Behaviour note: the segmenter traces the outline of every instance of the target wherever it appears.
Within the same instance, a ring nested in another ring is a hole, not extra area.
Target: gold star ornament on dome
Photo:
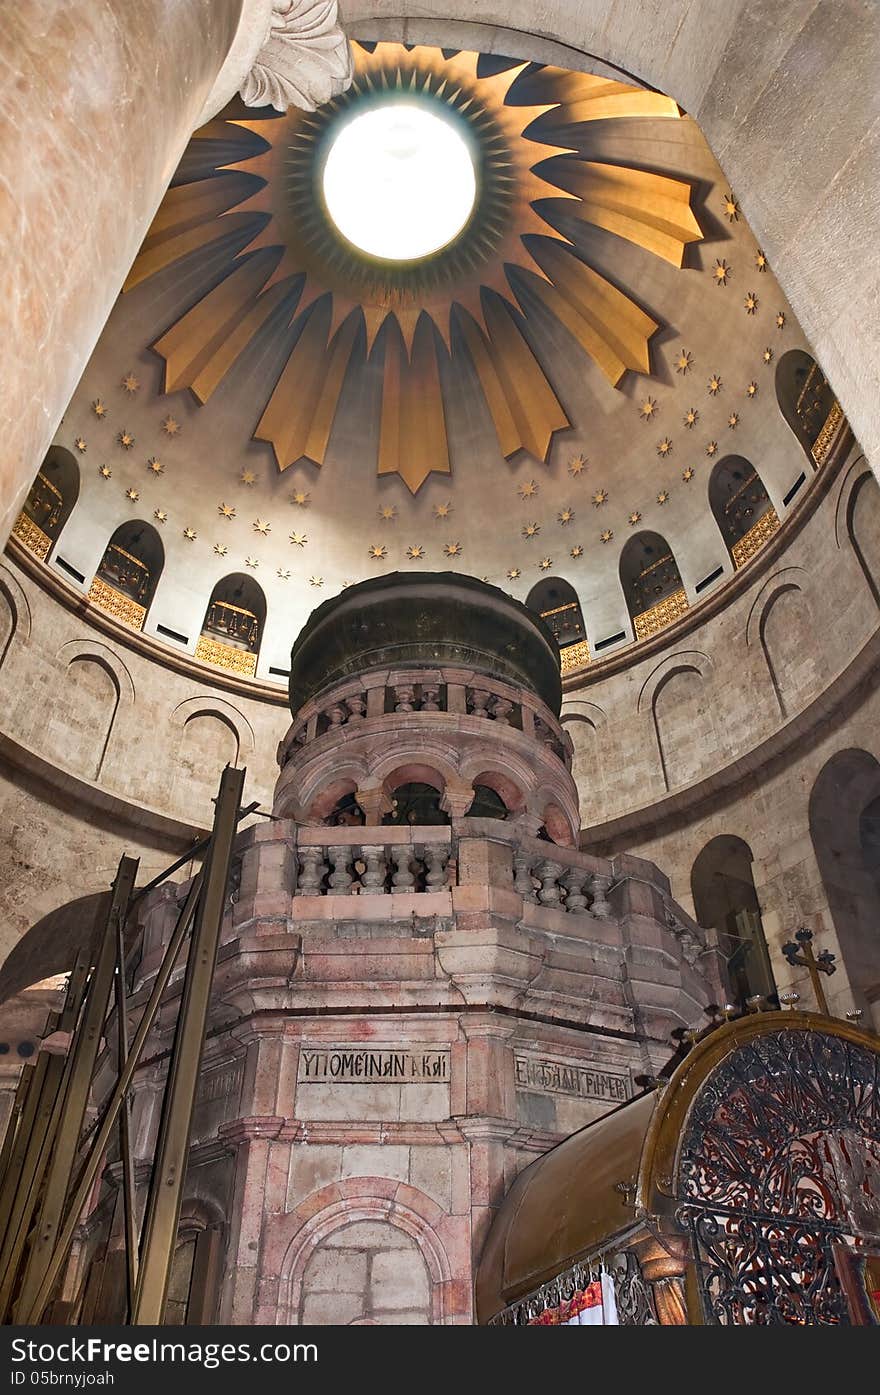
[[[116,437],[118,444],[126,450],[132,449],[135,442],[134,436],[126,430],[121,430]]]
[[[307,507],[310,503],[310,493],[307,491],[297,490],[291,497],[291,503],[300,507]]]
[[[692,366],[694,361],[693,356],[690,352],[682,349],[679,354],[675,366],[676,372],[680,374],[686,374]]]
[[[463,550],[460,542],[449,542],[444,545],[443,552],[448,557],[456,557],[461,555]]]
[[[452,503],[449,501],[433,506],[433,514],[435,519],[439,520],[448,518],[452,511]]]
[[[536,496],[540,487],[533,479],[525,482],[518,487],[518,495],[524,500]]]
[[[507,579],[511,581],[518,579],[522,573],[519,568],[514,567],[507,570]]]
[[[592,502],[595,507],[600,507],[606,503],[609,496],[607,491],[601,488],[592,495]]]
[[[708,391],[710,395],[716,396],[720,391],[722,387],[722,380],[720,376],[716,374],[711,377],[708,384]]]
[[[424,547],[420,545],[411,545],[407,547],[406,552],[407,557],[411,560],[420,560],[425,558],[426,554]]]
[[[105,479],[110,479],[112,476],[112,470],[108,465],[102,464],[98,470],[100,476]]]
[[[248,487],[252,487],[256,482],[257,478],[256,474],[253,470],[246,468],[240,473],[240,482]]]
[[[167,512],[161,508],[157,508],[154,512],[155,519],[161,523],[166,522],[168,517]]]
[[[731,223],[738,220],[740,210],[738,202],[732,194],[728,192],[723,197],[724,214]]]
[[[303,547],[307,544],[308,539],[305,534],[294,531],[289,536],[289,540],[292,545]]]
[[[776,314],[775,321],[776,326],[780,331],[784,328],[786,321],[785,313],[780,311]]]
[[[221,543],[214,543],[213,550],[215,554],[222,557],[227,555],[228,549],[226,545]]]
[[[673,447],[671,439],[667,437],[657,443],[656,449],[659,456],[665,457],[671,454]]]
[[[530,539],[536,536],[540,533],[540,525],[537,521],[532,521],[523,526],[521,531],[523,538]]]
[[[253,530],[263,536],[267,536],[271,530],[271,525],[268,521],[258,518],[252,524]]]
[[[733,413],[728,416],[727,424],[730,429],[734,429],[738,426],[739,416],[737,413]]]
[[[688,428],[693,428],[699,418],[699,411],[694,407],[690,407],[683,418],[683,424]]]
[[[612,541],[614,536],[613,530],[609,529],[604,529],[600,535],[600,540],[604,545]]]
[[[106,418],[108,409],[101,399],[99,398],[92,401],[92,410],[94,414],[98,419]]]
[[[564,526],[570,523],[574,517],[574,510],[569,505],[560,511],[558,515],[558,520],[559,524]]]
[[[642,517],[641,512],[635,511],[629,514],[628,521],[630,526],[634,526],[640,522]]]
[[[245,559],[245,565],[252,569],[257,569],[259,566],[259,559],[252,556],[247,556]]]
[[[164,466],[158,458],[154,457],[150,457],[147,461],[147,467],[152,473],[157,475],[163,473],[164,473]]]
[[[138,391],[140,387],[140,380],[132,373],[128,373],[121,379],[121,385],[128,394],[132,395]]]
[[[572,457],[568,465],[568,473],[573,477],[578,477],[587,469],[588,463],[587,459],[583,454],[579,454]]]
[[[74,444],[77,450],[81,453],[85,453],[87,446],[85,439],[81,436],[77,436],[74,441]]]
[[[230,520],[235,517],[236,512],[236,508],[222,501],[218,506],[218,512],[220,516],[228,520]]]
[[[579,544],[574,546],[570,549],[570,555],[572,559],[576,560],[583,556],[584,550],[582,545]]]
[[[762,250],[758,249],[755,254],[755,266],[759,272],[766,272],[768,267],[768,261],[766,256]]]
[[[319,588],[323,586],[324,580],[322,576],[318,575],[313,575],[309,577],[309,584],[313,587]]]
[[[540,571],[547,571],[552,567],[553,563],[552,558],[546,557],[541,559],[537,565]]]
[[[183,531],[183,535],[184,539],[191,542],[196,540],[197,534],[195,530],[191,527],[186,527]]]
[[[716,455],[718,448],[717,440],[710,440],[706,446],[706,452],[707,456],[712,457]]]
[[[643,420],[648,421],[655,417],[659,410],[657,400],[649,396],[640,404],[639,413]]]
[[[194,303],[182,304],[177,319],[153,346],[165,361],[165,392],[187,389],[206,404],[248,346],[273,319],[298,328],[253,434],[272,445],[279,471],[304,458],[322,467],[349,365],[371,360],[381,381],[376,472],[397,475],[414,494],[431,473],[451,474],[447,421],[450,376],[440,366],[462,360],[473,373],[505,459],[523,450],[546,463],[554,433],[571,426],[546,361],[525,332],[534,311],[557,319],[615,387],[627,371],[650,374],[649,342],[659,326],[627,289],[609,280],[560,228],[559,213],[625,240],[680,269],[686,246],[702,239],[690,183],[648,168],[649,159],[618,161],[614,147],[619,122],[634,118],[648,129],[682,117],[671,98],[607,78],[521,63],[488,73],[476,53],[380,42],[369,50],[353,41],[353,84],[316,110],[216,118],[192,137],[193,177],[167,194],[126,282],[127,290],[234,231],[223,277]],[[472,212],[460,232],[430,254],[406,260],[361,253],[333,222],[321,183],[328,153],[338,135],[356,116],[403,98],[457,128],[472,151],[476,191]]]
[[[161,423],[161,427],[164,433],[169,437],[174,437],[178,435],[181,429],[179,423],[172,415],[168,415]]]
[[[717,285],[726,285],[731,274],[732,270],[728,263],[723,259],[716,259],[713,271],[713,276]]]
[[[768,346],[762,351],[762,360],[765,365],[769,365],[772,361],[773,357],[773,350]]]
[[[758,394],[758,385],[756,381],[752,381],[747,385],[746,392],[746,397],[753,398]]]
[[[656,497],[656,502],[661,506],[668,502],[670,495],[669,490],[660,490]]]
[[[291,576],[291,570],[279,567],[276,574],[283,581],[289,580]]]
[[[387,555],[387,549],[384,545],[378,544],[371,544],[368,548],[368,554],[371,559],[376,560],[384,560]]]
[[[131,501],[136,503],[139,499],[139,491],[134,488],[130,487],[126,489],[126,497]]]
[[[395,505],[384,505],[379,508],[378,513],[380,520],[386,522],[394,521],[397,516],[397,510]]]
[[[758,307],[758,299],[756,293],[749,291],[744,298],[744,307],[747,313],[751,315],[755,314]]]
[[[693,467],[687,467],[682,473],[682,479],[685,483],[689,483],[693,478],[695,474],[695,471]]]

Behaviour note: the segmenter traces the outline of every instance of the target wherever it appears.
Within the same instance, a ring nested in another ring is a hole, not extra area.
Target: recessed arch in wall
[[[874,755],[857,747],[835,753],[825,764],[816,779],[809,799],[809,824],[811,840],[855,1004],[873,1018],[875,1029],[880,1023],[880,865],[877,860],[880,849],[880,763]]]
[[[735,568],[740,568],[751,559],[778,529],[779,519],[757,469],[744,456],[730,455],[717,462],[711,472],[708,487],[709,504]]]
[[[775,376],[775,390],[780,411],[798,441],[812,468],[816,469],[826,460],[831,437],[836,435],[843,419],[832,388],[812,356],[803,349],[792,349],[782,355],[777,364]]]
[[[643,530],[628,538],[621,552],[619,564],[620,580],[636,639],[644,639],[668,626],[688,609],[688,601],[678,566],[671,547],[663,536],[656,532]]]
[[[26,643],[30,637],[31,629],[31,612],[27,597],[17,578],[4,566],[0,566],[0,669],[4,664],[13,641]]]
[[[703,928],[716,930],[720,947],[727,961],[726,969],[733,999],[745,1010],[746,999],[754,995],[774,1000],[776,989],[761,918],[761,910],[752,872],[753,856],[750,846],[739,836],[725,834],[714,837],[701,849],[692,866],[691,885],[696,919]]]
[[[132,706],[135,698],[134,685],[127,667],[113,649],[96,641],[72,640],[61,646],[56,658],[65,681],[59,687],[47,718],[43,747],[64,767],[90,780],[98,780],[103,771],[120,707]]]
[[[253,577],[242,573],[232,573],[220,579],[213,588],[195,650],[195,657],[211,664],[250,676],[255,674],[261,643],[265,628],[267,607],[265,593]]]
[[[21,512],[13,527],[13,535],[41,560],[47,561],[78,499],[80,485],[80,473],[78,464],[72,453],[59,445],[51,446],[29,489]]]
[[[164,565],[164,548],[157,530],[145,520],[135,519],[121,524],[111,536],[90,587],[89,600],[116,619],[136,630],[142,629]]]
[[[590,658],[586,627],[581,605],[575,588],[565,579],[554,576],[543,578],[530,590],[525,603],[527,607],[542,618],[551,630],[559,647],[562,672],[567,673],[588,663]]]
[[[842,541],[845,537],[855,557],[875,604],[880,608],[880,486],[865,462],[864,457],[860,457],[849,468],[839,492],[835,517],[835,534],[838,547],[842,547]]]
[[[762,652],[779,712],[785,718],[794,708],[799,690],[810,685],[801,682],[801,672],[812,660],[815,650],[815,636],[812,609],[805,588],[809,580],[807,572],[802,567],[787,567],[775,573],[764,582],[752,605],[746,625],[747,644],[758,644]]]

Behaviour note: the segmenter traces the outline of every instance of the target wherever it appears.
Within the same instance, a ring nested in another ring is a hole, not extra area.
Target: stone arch
[[[688,603],[679,568],[671,547],[663,535],[649,530],[642,530],[627,539],[619,558],[619,578],[636,640],[644,639],[666,627],[687,610]]]
[[[542,784],[528,796],[526,808],[529,815],[539,820],[551,842],[560,846],[573,847],[577,846],[579,827],[579,813],[576,799],[569,799],[563,791],[548,784]]]
[[[125,521],[115,529],[105,549],[89,591],[89,600],[116,618],[136,629],[142,629],[164,567],[165,555],[161,537],[154,526],[141,518]]]
[[[26,594],[15,576],[4,566],[0,566],[0,668],[2,668],[13,641],[25,643],[29,640],[31,631],[31,613]]]
[[[443,793],[449,784],[454,784],[459,780],[458,753],[445,743],[413,736],[410,745],[409,732],[394,732],[394,748],[386,751],[369,761],[369,773],[371,781],[380,783],[389,788],[389,782],[397,777],[399,772],[419,768],[431,777],[424,780]]]
[[[838,548],[842,547],[842,534],[846,536],[875,604],[880,608],[880,487],[862,455],[849,467],[839,493],[835,517],[835,534]]]
[[[550,629],[560,649],[563,673],[584,665],[588,660],[586,625],[580,600],[574,587],[564,578],[554,576],[542,578],[530,591],[525,602],[526,606],[541,618]]]
[[[490,755],[484,750],[468,752],[461,763],[460,778],[470,785],[483,784],[494,790],[503,800],[509,811],[517,812],[523,808],[529,792],[535,786],[535,774],[529,764],[514,753],[495,749]]]
[[[765,998],[775,997],[776,988],[761,917],[761,909],[752,871],[753,853],[748,844],[737,835],[722,834],[711,838],[698,853],[691,870],[691,882],[695,919],[703,928],[716,930],[724,959],[731,997],[745,1011],[747,997],[758,994]]]
[[[694,782],[704,770],[706,752],[716,755],[717,737],[711,712],[706,702],[707,691],[714,673],[714,667],[710,657],[701,651],[688,650],[669,655],[651,671],[641,689],[637,704],[638,712],[650,712],[664,786],[668,790]]]
[[[67,768],[91,780],[99,779],[103,770],[120,708],[133,706],[135,698],[134,685],[129,671],[118,655],[107,646],[94,641],[72,640],[63,645],[56,655],[66,680],[48,716],[45,747]]]
[[[288,786],[285,796],[284,809],[290,808],[294,811],[292,816],[306,819],[310,822],[323,819],[330,811],[339,795],[363,788],[371,779],[365,759],[335,751],[323,754],[320,760],[303,774],[301,783],[298,788]]]
[[[835,403],[834,393],[812,356],[803,349],[792,349],[780,356],[775,373],[775,390],[780,411],[813,468],[818,468],[813,453],[813,449]]]
[[[778,517],[757,468],[745,456],[729,455],[718,461],[713,468],[708,483],[709,505],[734,566],[737,570],[752,558],[779,526]]]
[[[195,653],[196,658],[251,675],[255,672],[266,623],[267,605],[265,593],[253,576],[243,573],[232,573],[221,578],[213,587],[205,613]]]
[[[874,755],[858,747],[837,752],[825,764],[814,782],[809,801],[809,827],[813,849],[856,1007],[874,1015],[875,1025],[880,1021],[880,869],[876,852],[880,837],[880,763]]]
[[[605,806],[605,753],[600,735],[607,723],[606,712],[597,704],[581,699],[565,700],[560,720],[562,727],[572,742],[572,757],[571,772],[580,793],[582,812],[589,811],[590,822],[600,822]]]
[[[366,1223],[399,1231],[415,1242],[426,1269],[430,1285],[430,1322],[438,1325],[467,1319],[467,1314],[457,1310],[452,1272],[447,1252],[439,1231],[446,1217],[443,1211],[432,1199],[414,1187],[383,1178],[364,1176],[332,1184],[307,1197],[294,1211],[281,1218],[264,1253],[263,1265],[266,1276],[279,1274],[277,1311],[265,1318],[280,1324],[296,1323],[301,1316],[305,1275],[312,1258],[334,1235],[350,1225]],[[373,1231],[380,1247],[383,1231]]]
[[[172,726],[183,730],[193,718],[207,716],[223,722],[233,731],[236,742],[236,759],[246,759],[253,753],[256,743],[253,727],[246,715],[231,703],[221,698],[212,696],[189,698],[178,704],[171,713],[170,722]]]
[[[0,968],[0,1004],[31,985],[70,971],[83,941],[93,942],[96,932],[105,920],[110,893],[105,889],[88,893],[48,911],[33,923],[13,947]]]
[[[747,644],[760,646],[780,714],[786,718],[792,709],[792,699],[798,688],[807,686],[799,678],[814,649],[813,620],[808,599],[801,583],[808,574],[801,567],[788,567],[768,578],[757,594],[750,611],[746,628]]]
[[[42,561],[47,561],[77,501],[80,488],[80,469],[77,461],[71,452],[56,444],[50,447],[31,485],[13,530],[14,536],[30,551]]]

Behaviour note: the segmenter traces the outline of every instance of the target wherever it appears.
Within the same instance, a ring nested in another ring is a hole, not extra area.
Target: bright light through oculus
[[[450,122],[414,104],[395,102],[360,114],[340,130],[329,150],[323,176],[323,192],[329,214],[343,236],[362,251],[387,260],[415,260],[445,247],[461,231],[473,209],[476,193],[474,165],[467,144]]]

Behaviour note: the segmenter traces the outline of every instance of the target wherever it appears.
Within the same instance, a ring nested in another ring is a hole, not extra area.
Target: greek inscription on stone
[[[231,1096],[240,1090],[243,1077],[243,1067],[240,1063],[223,1068],[217,1069],[202,1076],[199,1082],[197,1093],[198,1102],[203,1103]]]
[[[300,1053],[298,1079],[300,1083],[314,1083],[331,1081],[350,1084],[383,1082],[390,1083],[448,1083],[450,1075],[448,1050],[401,1051],[389,1049],[370,1049],[336,1047],[318,1050],[303,1048]]]
[[[597,1068],[593,1066],[547,1058],[517,1055],[515,1059],[515,1079],[518,1088],[542,1093],[570,1095],[578,1098],[599,1100],[617,1103],[629,1099],[629,1083],[626,1075]]]

